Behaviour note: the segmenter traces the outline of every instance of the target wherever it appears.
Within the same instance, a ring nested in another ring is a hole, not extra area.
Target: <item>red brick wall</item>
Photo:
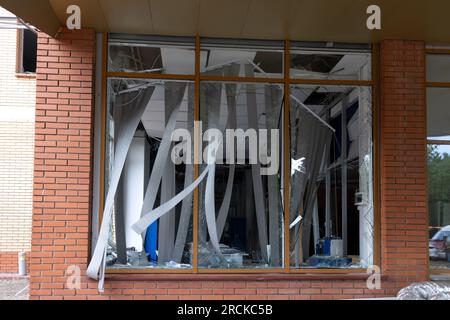
[[[18,273],[18,252],[0,252],[0,273]],[[29,254],[27,251],[26,256],[27,272],[29,272]]]
[[[381,89],[382,93],[381,128],[381,201],[382,215],[381,224],[382,246],[381,252],[383,272],[406,284],[412,281],[424,280],[428,279],[428,250],[426,176],[426,99],[425,76],[425,46],[423,42],[409,41],[383,41],[381,49]]]
[[[62,31],[57,40],[39,32],[38,41],[35,151],[31,269],[31,295],[35,297],[57,296],[63,293],[67,266],[74,264],[85,265],[88,259],[89,219],[91,192],[91,172],[93,112],[93,81],[95,34],[91,29],[72,32]]]
[[[427,278],[427,246],[426,237],[424,117],[425,104],[423,79],[424,75],[424,49],[422,43],[396,41],[385,41],[382,46],[381,62],[382,68],[382,169],[382,267],[385,276],[380,290],[367,290],[365,280],[343,279],[338,280],[305,278],[288,281],[251,280],[233,281],[218,280],[210,281],[178,280],[172,281],[106,280],[104,295],[98,295],[96,282],[87,279],[85,275],[89,248],[89,207],[91,199],[93,99],[92,95],[93,81],[94,32],[86,30],[74,32],[63,32],[58,40],[53,40],[42,34],[39,35],[36,125],[36,146],[31,279],[31,298],[38,299],[227,299],[312,299],[350,298],[393,295],[405,284]],[[81,288],[77,290],[66,289],[66,268],[73,263],[81,267]]]

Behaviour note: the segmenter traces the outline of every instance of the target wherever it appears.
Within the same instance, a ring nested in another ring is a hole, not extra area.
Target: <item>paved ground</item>
[[[28,300],[28,279],[0,279],[0,300]]]

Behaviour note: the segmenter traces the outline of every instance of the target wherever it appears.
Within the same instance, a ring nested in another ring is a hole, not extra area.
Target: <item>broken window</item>
[[[290,133],[291,137],[290,156],[292,161],[290,187],[291,194],[290,205],[290,255],[291,267],[300,268],[332,268],[367,267],[373,264],[373,213],[372,128],[371,91],[369,87],[296,85],[291,87]]]
[[[106,201],[112,201],[113,220],[108,244],[107,263],[109,267],[176,268],[191,268],[189,245],[192,241],[192,196],[188,196],[163,216],[149,225],[142,233],[134,231],[132,227],[143,215],[169,200],[193,181],[193,171],[192,160],[189,164],[183,163],[177,164],[171,161],[171,154],[175,144],[170,140],[172,131],[181,128],[192,131],[193,127],[193,82],[152,80],[110,79],[108,83],[108,99],[106,153],[106,191],[111,190],[112,180],[120,176],[114,198],[108,198],[106,193]]]
[[[317,43],[293,43],[290,55],[290,75],[292,78],[313,79],[353,80],[371,80],[371,59],[370,48],[365,45],[355,45],[326,43],[319,47]]]
[[[103,216],[97,244],[87,272],[90,277],[102,278],[105,263],[109,268],[178,269],[218,270],[281,269],[288,258],[291,268],[346,268],[371,266],[373,262],[373,181],[371,88],[362,86],[291,84],[289,98],[284,96],[284,51],[281,42],[246,41],[203,39],[199,51],[200,74],[194,77],[195,53],[192,39],[152,39],[145,41],[138,36],[128,40],[111,34],[108,63],[108,95],[105,130]],[[316,48],[304,44],[293,48],[290,64],[291,77],[308,79],[367,80],[371,78],[370,53],[350,47],[322,46]],[[157,80],[152,74],[184,74],[183,80]],[[198,201],[194,212],[194,193],[196,189]],[[188,139],[179,134],[182,128],[188,133]],[[195,157],[194,144],[200,153]],[[290,109],[284,110],[288,98]],[[283,199],[289,193],[289,202]]]
[[[128,38],[123,39],[120,35],[112,35],[109,41],[109,47],[108,70],[114,72],[130,72],[145,73],[168,74],[193,74],[195,65],[195,51],[194,40],[190,38],[177,38],[169,40],[164,37],[151,41],[143,40],[138,36],[132,41]]]
[[[217,156],[211,180],[207,180],[200,184],[200,196],[198,264],[199,268],[241,269],[246,268],[278,268],[283,266],[283,220],[282,197],[279,142],[283,119],[282,115],[283,87],[279,85],[223,82],[202,82],[200,97],[200,116],[204,130],[217,128],[226,140]],[[240,68],[238,63],[228,66],[225,72],[237,72]],[[254,68],[249,64],[247,71],[250,76]]]
[[[226,69],[225,67],[231,64],[237,66],[236,72],[227,76],[242,77],[249,77],[248,68],[251,67],[251,77],[268,77],[279,78],[283,76],[284,65],[283,60],[283,44],[277,41],[244,41],[205,39],[201,49],[201,73],[205,75],[225,76]]]

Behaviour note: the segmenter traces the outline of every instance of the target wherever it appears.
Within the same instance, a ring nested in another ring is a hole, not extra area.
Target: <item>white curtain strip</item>
[[[206,222],[207,224],[208,232],[212,246],[218,255],[221,255],[220,247],[219,242],[217,231],[216,219],[215,212],[215,199],[214,195],[215,177],[215,172],[216,164],[209,164],[207,167],[208,173],[208,177],[206,182],[205,203]]]
[[[281,228],[279,211],[281,211],[280,204],[279,189],[280,191],[279,178],[277,174],[267,176],[268,196],[269,220],[269,229],[270,257],[270,261],[271,266],[280,266],[280,238]],[[267,85],[265,88],[266,126],[268,131],[269,137],[267,141],[266,153],[272,152],[271,143],[271,130],[279,127],[279,114],[281,107],[279,102],[281,101],[281,90],[276,86],[271,86]]]
[[[182,99],[185,91],[186,83],[167,82],[165,86],[173,86],[173,97],[175,106],[172,111],[166,126],[154,163],[144,198],[143,206],[141,212],[141,222],[144,217],[147,214],[153,209],[164,170],[167,160],[169,157],[170,150],[172,143],[171,138],[176,126],[176,121],[179,111]],[[144,241],[145,235],[145,229],[140,232],[142,235]]]
[[[157,208],[148,212],[144,214],[142,218],[131,227],[136,232],[142,234],[146,230],[148,226],[172,209],[180,202],[193,192],[195,188],[199,185],[208,174],[212,166],[216,166],[213,164],[207,167],[196,180],[185,189],[174,197]],[[211,161],[215,161],[216,154],[221,142],[217,141],[213,141],[209,146],[211,151]]]
[[[223,201],[217,217],[217,229],[218,239],[220,240],[222,236],[224,228],[227,218],[229,210],[233,188],[235,173],[235,162],[233,157],[233,159],[229,166],[229,170],[226,189],[224,195]],[[235,129],[237,125],[236,110],[237,103],[236,101],[237,85],[234,83],[225,84],[225,88],[227,100],[228,110],[227,129]],[[240,64],[234,64],[225,68],[225,76],[233,76],[239,74]]]
[[[205,191],[205,214],[206,224],[211,244],[216,254],[221,255],[219,240],[217,229],[215,203],[215,173],[216,167],[215,158],[217,154],[214,154],[214,160],[208,152],[207,154],[207,166],[209,169],[208,177],[206,182]],[[208,91],[205,97],[205,107],[208,111],[208,126],[209,130],[217,130],[219,133],[220,121],[221,100],[222,90],[222,84],[218,83],[212,83],[208,85]],[[214,143],[219,142],[218,147],[222,147],[222,141],[217,141],[215,136],[212,135],[205,138],[210,142],[214,140]]]
[[[147,228],[150,225],[173,208],[180,202],[194,191],[194,190],[203,180],[209,172],[209,167],[207,167],[196,180],[185,189],[174,197],[160,206],[151,211],[146,213],[141,219],[132,226],[132,228],[136,233],[142,234]]]
[[[180,217],[173,253],[172,260],[180,264],[187,239],[188,229],[189,231],[189,225],[192,214],[192,209],[193,205],[192,200],[192,195],[190,194],[184,199],[183,199]],[[187,124],[189,132],[193,135],[194,113],[193,114],[194,106],[194,88],[192,85],[188,85],[188,101],[187,120]],[[185,164],[185,174],[184,185],[183,189],[186,189],[193,180],[193,173],[194,168],[192,164]],[[186,159],[186,163],[189,160],[194,160],[192,159]]]
[[[178,226],[177,234],[174,247],[173,252],[172,260],[178,263],[181,263],[181,261],[186,242],[190,219],[192,215],[192,195],[190,194],[183,199],[180,218]],[[184,189],[188,188],[190,183],[193,179],[193,165],[186,165],[184,185]]]
[[[99,291],[103,293],[104,275],[106,260],[106,254],[112,217],[112,209],[117,188],[128,151],[130,147],[133,137],[153,93],[154,87],[143,89],[142,93],[134,103],[130,104],[125,104],[136,95],[134,94],[125,94],[117,96],[115,105],[124,105],[128,112],[125,113],[123,121],[120,127],[115,148],[115,153],[109,189],[106,198],[102,221],[96,246],[92,257],[86,272],[87,276],[94,279],[100,279],[99,284]]]
[[[226,189],[221,207],[219,211],[219,213],[217,217],[217,231],[218,239],[220,240],[222,236],[224,228],[227,218],[231,201],[231,199],[233,188],[235,173],[235,164],[230,164],[229,169],[229,174],[228,176]]]
[[[175,239],[175,209],[171,209],[168,214],[161,217],[158,223],[158,262],[168,262],[172,257]],[[181,106],[182,100],[185,94],[186,88],[186,83],[181,82],[167,82],[164,87],[165,117],[165,123],[167,124],[174,109]],[[175,164],[171,161],[167,161],[169,158],[171,148],[173,143],[170,135],[170,145],[166,157],[164,172],[161,178],[161,183],[160,200],[162,204],[174,197],[176,193],[175,170]],[[173,132],[172,128],[168,128],[171,133]],[[177,113],[178,116],[179,109]]]
[[[268,262],[268,254],[266,249],[268,244],[267,225],[264,198],[264,193],[262,184],[261,167],[259,164],[252,164],[251,166],[254,194],[255,208],[258,230],[259,242],[261,250],[261,253],[265,261]],[[251,129],[259,130],[257,114],[256,88],[254,84],[246,84],[247,100],[248,127]],[[252,77],[254,73],[252,65],[246,65],[245,68],[247,76]]]

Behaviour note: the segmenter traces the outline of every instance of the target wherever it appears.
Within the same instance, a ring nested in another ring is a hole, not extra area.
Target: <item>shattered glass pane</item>
[[[334,49],[316,49],[308,48],[298,49],[292,48],[290,55],[290,75],[292,78],[313,79],[366,80],[371,80],[371,56],[370,52],[351,52]]]
[[[126,43],[122,42],[110,42],[108,52],[108,71],[115,72],[133,72],[144,73],[167,74],[194,74],[195,68],[195,47],[193,42],[189,43],[166,44],[147,42],[134,43],[130,42]]]
[[[252,71],[251,77],[262,77],[281,78],[284,72],[283,51],[283,44],[278,42],[276,43],[243,43],[241,40],[239,44],[229,45],[224,39],[224,42],[206,42],[202,44],[201,52],[203,53],[201,61],[201,74],[207,74],[214,71],[218,75],[224,76],[225,68],[231,65],[237,65],[238,69],[233,76],[245,77],[250,76],[246,70],[250,67]]]
[[[134,79],[108,79],[108,103],[106,127],[105,186],[107,191],[114,171],[113,158],[125,152],[119,146],[121,129],[127,128],[129,121],[128,113],[133,112],[135,106],[142,105],[142,115],[127,152],[124,166],[120,174],[120,179],[113,205],[113,217],[107,251],[107,267],[112,268],[150,268],[179,269],[192,268],[189,247],[193,240],[192,227],[192,195],[188,196],[162,217],[150,225],[142,235],[131,228],[141,217],[141,213],[147,214],[151,209],[144,209],[148,194],[151,189],[151,176],[155,174],[153,169],[156,165],[158,152],[162,143],[168,122],[172,115],[176,116],[175,129],[183,129],[192,134],[194,122],[194,101],[194,86],[192,82],[184,81],[140,80]],[[155,186],[153,209],[168,201],[193,181],[193,169],[192,160],[188,163],[174,163],[170,157],[178,142],[169,142],[169,150],[163,165],[162,176]]]
[[[290,254],[291,268],[350,268],[371,266],[373,262],[373,181],[371,89],[367,87],[295,85],[291,87],[290,134],[291,169],[290,190],[291,195],[290,212]]]
[[[279,142],[281,138],[283,90],[279,85],[221,82],[202,82],[201,86],[200,115],[204,131],[216,127],[224,137],[223,150],[219,152],[214,167],[214,191],[209,192],[208,181],[203,181],[199,187],[200,192],[198,264],[199,268],[225,269],[265,268],[278,268],[283,266],[283,218],[281,181],[280,152]],[[251,133],[242,140],[238,138],[227,139],[227,130],[239,129],[246,133],[255,132],[254,141]],[[217,239],[220,247],[215,249],[212,238],[216,236],[211,231],[211,220],[215,224],[212,228],[217,228]],[[207,200],[214,202],[214,209],[209,212]],[[253,149],[258,152],[259,158],[253,161]],[[235,65],[234,71],[238,70],[239,65]],[[202,164],[200,171],[207,167]],[[234,143],[232,150],[227,148]],[[267,174],[260,174],[265,169]]]

